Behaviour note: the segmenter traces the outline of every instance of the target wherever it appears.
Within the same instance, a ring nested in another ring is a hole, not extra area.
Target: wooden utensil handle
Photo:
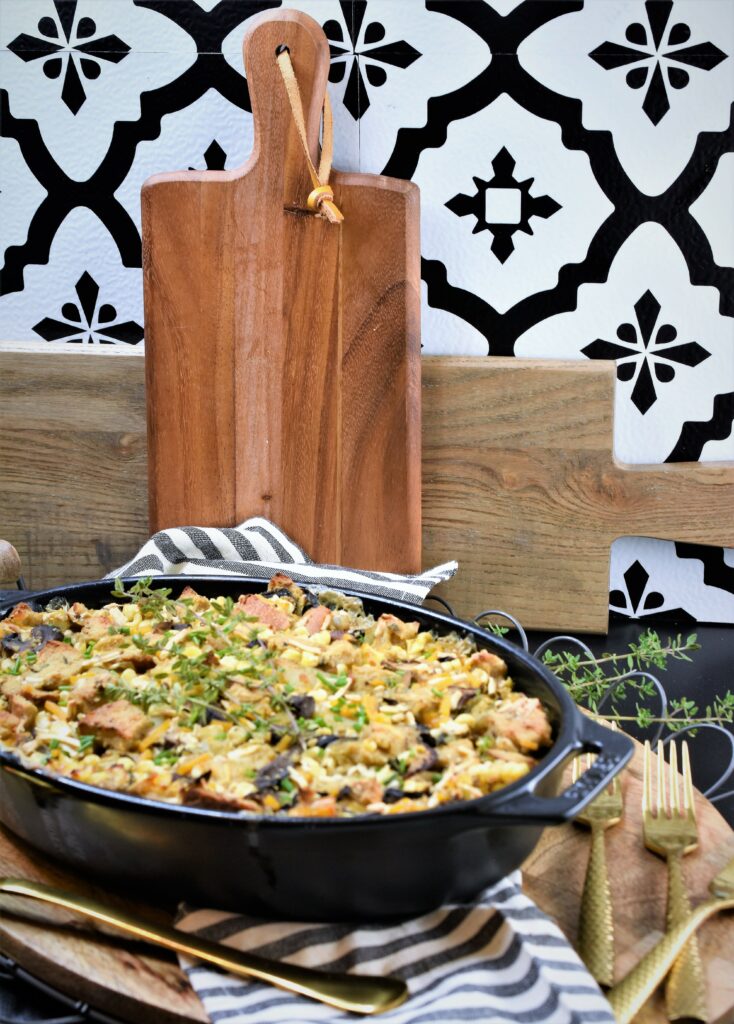
[[[676,463],[661,465],[616,465],[617,478],[607,483],[621,488],[619,498],[614,507],[615,518],[614,529],[615,536],[630,535],[647,536],[667,540],[734,547],[734,462]]]
[[[7,541],[0,539],[0,583],[11,582],[15,583],[21,576],[21,559],[15,547]]]

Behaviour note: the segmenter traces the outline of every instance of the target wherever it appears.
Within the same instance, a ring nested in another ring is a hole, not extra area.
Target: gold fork
[[[666,974],[686,943],[698,928],[711,916],[723,910],[734,910],[734,857],[711,882],[709,888],[713,898],[709,899],[698,905],[691,915],[681,924],[666,933],[658,942],[607,995],[611,1007],[618,1024],[629,1024],[640,1021],[640,1011]]]
[[[591,828],[591,844],[580,909],[578,940],[579,955],[599,985],[612,986],[614,978],[614,935],[611,896],[606,863],[604,832],[620,821],[623,813],[623,804],[619,776],[615,776],[610,785],[600,794],[575,818],[576,822]],[[576,757],[572,765],[573,783],[580,777],[582,757]],[[588,769],[592,762],[592,755],[586,754],[584,770]],[[616,729],[616,723],[611,724],[612,729]]]
[[[698,839],[688,745],[682,742],[682,800],[679,786],[677,749],[674,742],[670,742],[668,781],[667,790],[665,782],[665,759],[662,743],[657,746],[657,800],[653,795],[653,757],[650,743],[646,741],[644,753],[643,790],[643,830],[645,846],[668,861],[667,931],[674,929],[690,916],[690,906],[682,871],[682,857],[698,847]],[[707,1011],[703,969],[696,938],[692,936],[670,970],[665,991],[667,1016],[671,1021],[687,1018],[707,1021]]]

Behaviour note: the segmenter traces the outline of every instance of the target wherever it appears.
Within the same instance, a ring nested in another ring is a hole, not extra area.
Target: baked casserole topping
[[[166,802],[226,810],[318,817],[415,811],[481,796],[524,776],[551,742],[551,726],[539,700],[515,691],[503,660],[455,632],[443,636],[389,614],[369,616],[358,599],[328,591],[314,596],[280,573],[271,580],[266,593],[208,599],[187,587],[177,599],[141,580],[125,592],[118,582],[113,602],[100,609],[61,604],[38,612],[21,603],[0,623],[0,745],[15,752],[24,764],[94,785]]]

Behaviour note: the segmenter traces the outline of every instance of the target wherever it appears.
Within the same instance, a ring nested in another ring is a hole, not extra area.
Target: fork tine
[[[695,808],[689,750],[687,742],[683,740],[682,749],[683,798],[683,805],[686,812],[695,818]]]
[[[668,808],[667,795],[665,785],[665,761],[664,748],[662,743],[658,741],[657,750],[657,815],[665,814],[668,817]]]
[[[646,740],[644,746],[643,781],[643,794],[642,807],[643,815],[652,813],[652,795],[651,748],[650,742]]]
[[[621,789],[620,776],[618,773],[613,779],[608,789],[609,793],[614,796],[620,795]],[[610,722],[610,727],[613,732],[618,732],[618,725],[615,719]]]
[[[671,815],[680,815],[680,806],[678,776],[678,756],[675,741],[671,741],[669,745],[670,746],[669,765],[669,788],[670,810]]]

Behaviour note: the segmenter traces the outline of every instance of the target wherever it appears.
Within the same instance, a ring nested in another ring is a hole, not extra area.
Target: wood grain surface
[[[704,544],[734,545],[734,463],[627,466],[613,458],[613,435],[615,368],[613,362],[428,357],[423,359],[423,456],[424,562],[428,565],[456,558],[462,567],[456,578],[438,589],[464,616],[488,606],[510,610],[528,628],[606,632],[611,542],[621,535],[642,536]]]
[[[176,964],[164,953],[95,931],[87,922],[71,922],[69,916],[20,899],[0,904],[0,949],[31,972],[64,991],[133,1024],[179,1024],[206,1021],[203,1010]],[[633,763],[624,775],[625,815],[623,822],[607,833],[607,850],[616,928],[617,978],[621,977],[661,935],[665,917],[665,863],[643,848],[641,840],[641,755],[639,745]],[[540,843],[523,868],[525,891],[556,920],[571,942],[575,941],[581,890],[589,845],[588,832],[574,825],[547,828]],[[734,1017],[734,915],[714,917],[698,933],[706,974],[711,1024],[728,1024]],[[684,860],[684,871],[694,904],[706,897],[708,882],[734,855],[734,833],[709,802],[697,793],[696,802],[701,841],[699,850]],[[162,920],[166,912],[115,897],[56,868],[6,832],[0,829],[0,874],[35,879],[100,898]],[[654,1024],[665,1020],[660,996],[649,1002],[644,1019]]]
[[[6,346],[0,353],[0,536],[14,545],[20,553],[26,585],[35,588],[99,577],[127,560],[147,539],[147,482],[143,358],[123,358],[112,354],[81,355],[72,346],[24,345]]]
[[[333,173],[332,186],[345,221],[338,227],[305,209],[312,186],[274,52],[281,43],[288,46],[302,95],[312,158],[317,162],[319,125],[330,60],[328,42],[318,23],[300,12],[278,9],[249,20],[244,53],[256,137],[250,160],[236,171],[160,173],[143,185],[142,195],[149,446],[150,524],[154,530],[187,522],[228,527],[256,514],[276,521],[318,561],[397,571],[420,570],[420,389],[418,188],[412,183],[374,175]]]
[[[423,566],[458,558],[460,573],[440,590],[464,616],[489,607],[505,607],[530,627],[601,632],[607,629],[610,544],[617,535],[634,534],[714,544],[734,545],[734,465],[727,463],[625,466],[613,460],[614,363],[430,357],[423,359]],[[27,352],[21,345],[0,352],[0,536],[19,549],[28,585],[36,588],[100,576],[130,558],[147,537],[144,361],[141,355],[73,354],[44,345]],[[387,521],[369,519],[375,512],[361,500],[367,486],[358,457],[345,464],[354,514],[351,527],[374,539],[388,535],[395,544],[404,533]],[[370,363],[372,322],[365,312],[363,333],[356,332],[352,358],[367,366],[370,378],[402,372],[397,355],[392,365]],[[375,433],[382,448],[390,444],[390,419],[376,410]],[[358,453],[365,420],[345,416],[345,429],[355,434],[352,450]]]

